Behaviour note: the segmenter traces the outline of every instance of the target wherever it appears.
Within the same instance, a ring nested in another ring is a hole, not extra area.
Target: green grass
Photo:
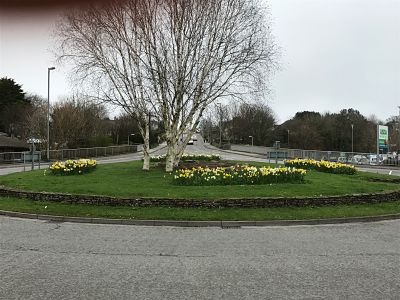
[[[355,175],[337,175],[310,171],[306,176],[306,183],[302,184],[243,185],[229,186],[178,186],[172,184],[172,175],[158,169],[154,169],[149,172],[141,171],[141,161],[131,161],[133,162],[98,165],[97,170],[91,173],[79,176],[61,176],[43,175],[43,170],[21,173],[16,173],[0,177],[0,185],[35,191],[64,192],[82,194],[91,194],[127,197],[143,197],[206,198],[212,199],[214,198],[267,197],[284,196],[288,197],[303,196],[336,195],[345,194],[378,192],[388,190],[394,190],[400,188],[399,184],[383,182],[369,182],[367,178],[380,177],[380,175],[369,173],[359,172]],[[259,163],[251,163],[255,165],[262,165]]]
[[[102,206],[79,204],[67,204],[42,201],[35,201],[24,199],[0,197],[0,209],[3,210],[43,214],[56,215],[90,217],[119,218],[128,219],[144,219],[163,220],[163,219],[176,220],[275,220],[335,218],[340,217],[350,217],[379,215],[400,213],[400,201],[375,204],[346,205],[332,206],[310,207],[300,208],[296,207],[288,208],[257,208],[253,209],[249,208],[223,208],[219,209],[193,208],[141,207],[119,206],[120,207],[107,206]]]

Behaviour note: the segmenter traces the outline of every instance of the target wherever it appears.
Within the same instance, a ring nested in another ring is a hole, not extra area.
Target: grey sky
[[[310,110],[324,112],[329,111],[333,112],[345,108],[355,108],[365,115],[375,114],[378,118],[384,120],[397,113],[400,101],[400,0],[268,0],[273,24],[273,31],[278,43],[282,49],[281,70],[275,74],[271,81],[273,93],[268,101],[281,122],[293,116],[297,111]],[[0,77],[6,76],[13,78],[22,85],[25,91],[36,93],[43,96],[47,96],[47,67],[53,65],[51,31],[55,21],[55,13],[33,17],[22,14],[6,15],[0,13]],[[58,69],[52,72],[51,97],[53,101],[71,93],[65,69]]]

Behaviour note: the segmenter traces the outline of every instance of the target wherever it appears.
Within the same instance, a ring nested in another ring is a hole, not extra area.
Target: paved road
[[[199,135],[199,140],[193,145],[188,145],[185,152],[187,153],[214,154],[220,154],[223,159],[230,160],[255,161],[268,162],[268,160],[256,155],[257,156],[252,156],[241,153],[229,152],[220,151],[219,149],[208,144],[204,144],[202,139]],[[113,157],[99,158],[97,160],[99,165],[100,164],[129,161],[134,160],[140,160],[143,156],[141,152],[137,152],[139,153],[127,154]],[[0,176],[12,173],[19,172],[23,172],[23,167],[0,167]],[[164,144],[163,144],[150,152],[154,155],[161,155],[166,153],[166,148]],[[42,164],[41,168],[46,168],[49,164]],[[30,171],[29,166],[27,166],[27,171]]]
[[[57,223],[0,217],[0,299],[279,299],[400,299],[400,220],[365,224],[227,229],[209,228],[137,227],[133,226]]]

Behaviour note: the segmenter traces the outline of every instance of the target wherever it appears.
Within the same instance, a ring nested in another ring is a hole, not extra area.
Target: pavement
[[[0,299],[225,299],[400,299],[400,220],[361,224],[253,228],[249,227],[238,229],[153,227],[61,223],[0,217]]]

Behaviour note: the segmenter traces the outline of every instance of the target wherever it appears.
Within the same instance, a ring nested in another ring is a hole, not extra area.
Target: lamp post
[[[219,106],[219,116],[220,114],[219,123],[219,129],[220,133],[219,142],[219,148],[221,148],[222,144],[222,108],[221,103],[216,103],[217,106]]]
[[[351,131],[352,143],[352,154],[354,157],[354,133],[353,135],[354,124],[351,124],[351,128],[352,132]]]
[[[47,159],[49,162],[50,158],[50,71],[55,70],[55,67],[49,67],[48,70],[48,93],[47,98],[48,102],[47,111]]]
[[[130,145],[130,136],[134,136],[136,134],[129,134],[128,137],[128,145]]]
[[[400,106],[398,106],[399,111],[398,124],[398,134],[399,132],[397,143],[397,154],[399,158],[400,152]]]
[[[252,149],[254,144],[253,141],[254,140],[253,136],[249,136],[250,139],[251,137],[252,143]]]
[[[287,148],[289,148],[290,142],[290,130],[289,129],[287,130],[288,138]]]

